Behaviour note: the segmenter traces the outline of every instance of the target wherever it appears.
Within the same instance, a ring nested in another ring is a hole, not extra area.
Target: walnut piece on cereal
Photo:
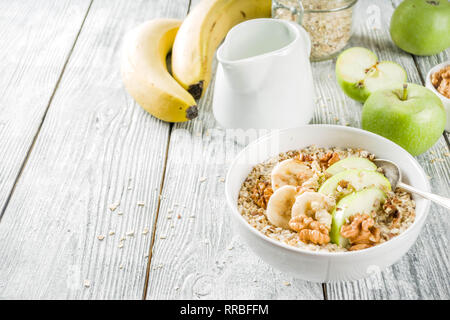
[[[273,193],[273,191],[270,185],[270,183],[259,180],[258,181],[253,189],[252,195],[251,196],[253,201],[260,207],[264,209],[268,208],[267,207],[267,204],[270,198]]]
[[[290,228],[298,232],[299,238],[302,242],[307,243],[312,243],[321,245],[326,244],[330,242],[329,229],[324,224],[320,223],[312,218],[304,215],[300,215],[292,218],[289,223]]]
[[[375,221],[367,214],[360,215],[359,213],[354,215],[349,218],[349,222],[345,224],[341,227],[340,233],[343,237],[348,239],[351,245],[349,249],[351,251],[359,250],[373,246],[379,243],[381,238],[380,235],[380,229],[375,226]]]

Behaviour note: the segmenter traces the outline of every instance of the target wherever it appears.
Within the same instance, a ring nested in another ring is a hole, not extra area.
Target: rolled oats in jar
[[[272,0],[272,14],[273,18],[283,19],[293,21],[301,24],[310,35],[312,45],[311,56],[311,61],[319,61],[332,58],[338,54],[347,44],[352,34],[352,20],[353,8],[357,0]]]

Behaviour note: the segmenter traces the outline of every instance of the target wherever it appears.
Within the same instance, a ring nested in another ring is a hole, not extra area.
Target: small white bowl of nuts
[[[435,66],[431,69],[427,75],[426,80],[426,87],[433,91],[441,100],[447,113],[447,123],[445,129],[446,131],[450,131],[450,60],[442,63]]]

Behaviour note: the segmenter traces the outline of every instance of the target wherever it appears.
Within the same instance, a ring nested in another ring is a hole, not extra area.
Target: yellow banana
[[[122,79],[128,92],[142,108],[159,119],[170,122],[181,122],[193,119],[197,116],[198,110],[194,99],[168,72],[166,64],[166,56],[172,48],[174,40],[182,21],[171,19],[157,19],[142,24],[129,32],[125,37],[123,47],[121,66]]]
[[[172,52],[172,72],[176,80],[186,89],[192,94],[195,99],[199,99],[206,89],[210,81],[211,73],[211,65],[216,49],[231,28],[235,25],[245,20],[263,17],[270,17],[271,13],[271,0],[203,0],[191,11],[181,26],[176,38]]]

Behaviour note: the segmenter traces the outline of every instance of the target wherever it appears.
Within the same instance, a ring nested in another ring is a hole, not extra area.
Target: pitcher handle
[[[302,26],[297,23],[294,22],[290,22],[296,26],[303,39],[303,42],[306,43],[306,50],[307,48],[306,54],[307,52],[307,57],[309,57],[311,53],[311,41],[310,37],[308,33]]]

